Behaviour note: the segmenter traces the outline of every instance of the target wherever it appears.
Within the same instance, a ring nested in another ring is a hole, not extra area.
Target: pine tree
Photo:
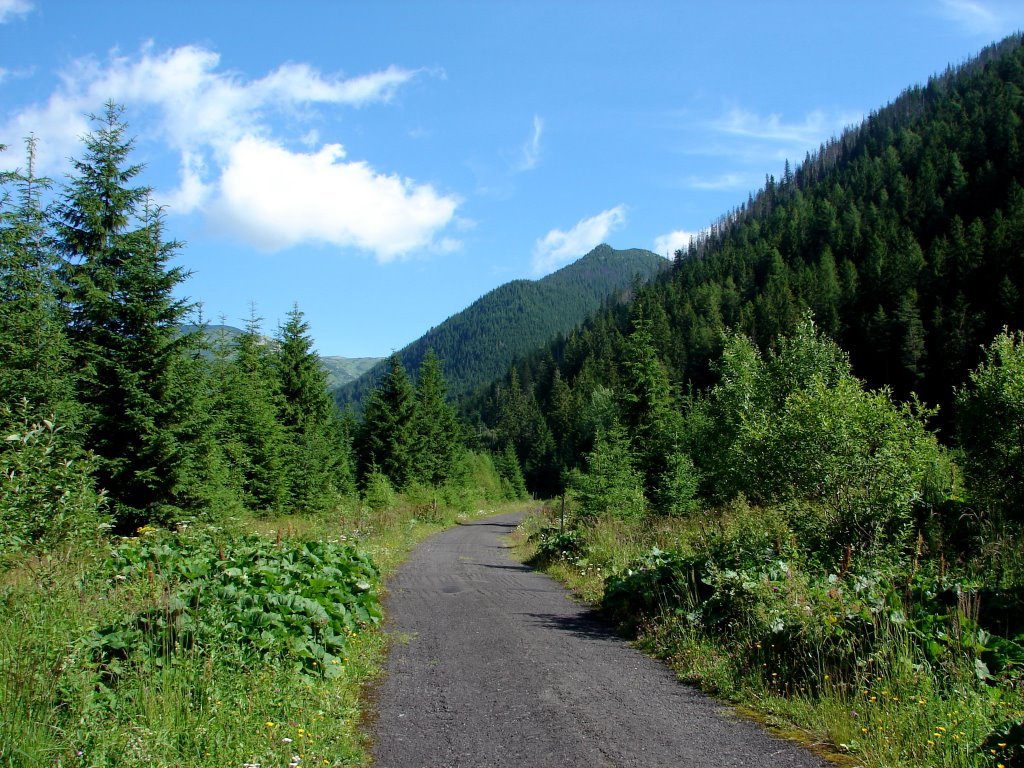
[[[49,187],[49,180],[36,177],[34,171],[35,139],[30,137],[26,142],[27,169],[25,173],[5,173],[0,176],[0,184],[15,186],[18,199],[15,205],[6,190],[0,198],[0,404],[12,408],[22,403],[28,418],[36,420],[49,419],[61,425],[67,438],[73,425],[73,391],[70,380],[68,347],[58,303],[55,279],[56,255],[51,248],[46,229],[46,218],[40,203],[40,194]]]
[[[85,445],[98,456],[97,481],[110,495],[118,525],[130,528],[150,520],[169,521],[190,503],[186,490],[195,480],[187,476],[190,430],[187,426],[198,384],[188,351],[198,343],[197,334],[181,334],[180,327],[192,308],[172,293],[187,275],[180,267],[168,267],[180,244],[164,240],[161,212],[149,204],[150,188],[131,185],[143,167],[127,163],[132,147],[120,107],[109,103],[103,116],[93,118],[98,127],[84,138],[85,157],[73,162],[74,173],[57,208],[56,237],[69,287],[69,334],[75,362],[77,396],[83,407]]]
[[[447,403],[447,385],[444,378],[441,361],[431,349],[425,357],[419,368],[415,390],[415,417],[413,421],[415,467],[414,474],[416,480],[437,487],[453,476],[461,449],[460,428],[454,409]]]
[[[287,436],[279,420],[281,405],[276,371],[260,330],[260,320],[253,311],[243,331],[229,343],[226,338],[221,338],[214,347],[214,356],[211,365],[215,379],[218,438],[229,459],[242,502],[249,509],[260,512],[276,513],[286,511],[289,491],[289,481],[286,462]]]
[[[389,369],[387,374],[370,394],[356,440],[356,451],[361,482],[365,483],[371,473],[378,472],[386,476],[394,487],[402,490],[413,477],[415,450],[413,424],[415,409],[415,393],[398,356],[394,353],[388,361]]]
[[[300,508],[309,510],[322,509],[340,494],[351,490],[352,479],[350,450],[343,437],[340,419],[328,391],[326,373],[312,347],[313,343],[303,314],[296,304],[288,314],[286,323],[278,329],[278,349],[275,359],[281,402],[281,421],[290,440],[289,461],[290,492],[293,502]]]
[[[638,313],[633,319],[634,330],[628,338],[624,366],[627,372],[628,388],[623,394],[622,410],[624,417],[624,425],[632,438],[637,467],[644,479],[644,486],[649,499],[656,509],[667,511],[672,507],[671,489],[676,483],[675,474],[682,461],[674,457],[681,452],[682,434],[682,418],[673,403],[667,370],[657,354],[647,320]]]

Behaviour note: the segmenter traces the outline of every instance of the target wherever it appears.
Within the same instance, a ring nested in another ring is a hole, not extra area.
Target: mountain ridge
[[[451,395],[457,397],[500,376],[515,358],[544,344],[552,338],[569,332],[611,297],[629,288],[636,278],[645,283],[669,267],[669,262],[658,254],[642,249],[616,250],[602,243],[573,263],[537,280],[517,279],[498,286],[396,353],[407,371],[413,372],[431,348],[443,361]],[[358,403],[375,384],[386,367],[379,363],[357,380],[342,386],[336,394],[339,405]]]

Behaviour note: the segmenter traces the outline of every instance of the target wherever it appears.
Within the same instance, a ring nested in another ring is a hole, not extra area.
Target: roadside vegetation
[[[729,337],[718,365],[720,384],[690,402],[680,421],[682,444],[696,457],[687,488],[687,510],[666,515],[646,500],[636,451],[613,432],[596,440],[585,468],[571,475],[564,502],[526,523],[527,557],[578,591],[647,651],[669,661],[683,679],[747,708],[772,725],[863,766],[1015,766],[1024,761],[1024,559],[1020,527],[1021,436],[1024,430],[1024,334],[1005,332],[988,345],[984,361],[955,395],[962,421],[956,450],[944,449],[927,427],[928,412],[915,404],[898,404],[886,390],[871,391],[853,377],[843,352],[807,320],[792,336],[780,338],[767,356],[741,335]]]
[[[413,381],[396,362],[360,417],[337,411],[301,311],[296,306],[270,340],[263,336],[256,313],[240,335],[213,334],[208,344],[195,308],[175,296],[187,275],[172,263],[180,245],[164,238],[162,218],[147,187],[132,185],[142,168],[129,162],[132,148],[120,107],[110,104],[94,122],[72,176],[58,193],[33,173],[34,141],[28,139],[25,170],[0,176],[0,766],[235,766],[360,765],[367,761],[360,728],[366,687],[380,672],[387,644],[380,627],[382,579],[428,534],[526,494],[516,462],[468,447],[447,396],[441,362],[428,354]]]

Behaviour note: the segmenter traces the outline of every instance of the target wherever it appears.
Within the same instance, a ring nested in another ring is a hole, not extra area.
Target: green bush
[[[1024,524],[1024,332],[1011,333],[1005,329],[985,350],[985,359],[970,375],[967,385],[956,393],[958,437],[966,458],[966,468],[972,498],[1002,518]]]
[[[47,420],[37,423],[28,421],[23,406],[13,414],[7,408],[4,421],[14,425],[14,430],[2,437],[3,443],[0,447],[0,556],[21,551],[45,551],[74,540],[94,540],[107,519],[104,513],[104,497],[93,488],[90,460],[85,455],[75,460],[66,454],[61,427]]]
[[[866,551],[888,544],[903,545],[909,530],[914,507],[938,475],[931,469],[942,461],[942,452],[924,424],[931,413],[917,405],[896,405],[887,391],[867,391],[852,374],[844,353],[834,342],[819,335],[809,318],[788,338],[780,338],[776,349],[764,359],[749,340],[736,335],[727,342],[719,367],[720,381],[707,398],[694,404],[688,431],[710,486],[704,489],[710,497],[726,501],[739,493],[763,505],[798,500],[812,502],[826,513],[822,522],[828,534],[820,542],[835,552],[848,546]]]
[[[207,534],[175,534],[146,531],[143,537],[114,548],[106,569],[111,580],[139,589],[144,598],[138,612],[94,631],[87,642],[108,686],[116,682],[126,662],[160,666],[172,663],[180,653],[188,651],[247,666],[259,663],[282,664],[300,673],[329,676],[337,674],[349,638],[363,627],[381,621],[378,591],[379,574],[368,556],[345,544],[313,541],[271,541],[258,536],[232,537],[219,541]],[[154,582],[160,588],[152,595]]]

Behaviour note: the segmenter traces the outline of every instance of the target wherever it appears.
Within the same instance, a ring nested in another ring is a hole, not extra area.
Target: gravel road
[[[571,600],[566,590],[551,579],[509,559],[503,536],[513,530],[522,514],[497,516],[450,529],[420,545],[390,583],[387,607],[389,631],[398,637],[389,658],[388,675],[380,687],[373,751],[377,768],[520,766],[526,768],[549,766],[684,766],[691,768],[793,766],[821,768],[825,763],[796,745],[771,737],[755,725],[734,716],[716,702],[678,681],[667,667],[642,655],[591,617],[587,608]]]

